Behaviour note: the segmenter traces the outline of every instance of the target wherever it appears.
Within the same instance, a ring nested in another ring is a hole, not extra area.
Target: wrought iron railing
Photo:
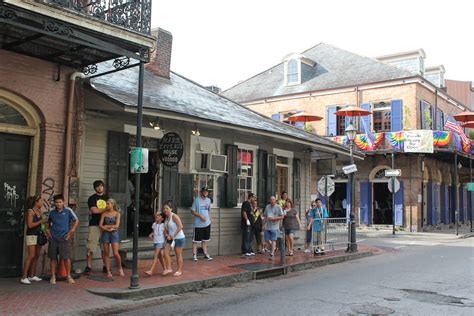
[[[60,7],[70,10],[119,26],[123,27],[127,29],[145,34],[150,34],[151,30],[151,4],[152,0],[38,0],[36,1]]]

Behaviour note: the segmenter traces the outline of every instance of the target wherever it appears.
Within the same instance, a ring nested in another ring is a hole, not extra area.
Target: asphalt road
[[[381,247],[385,253],[376,256],[292,274],[283,277],[238,284],[225,288],[215,288],[171,297],[153,307],[127,313],[126,315],[299,315],[356,315],[360,314],[373,315],[474,315],[474,238],[456,239],[451,236],[439,234],[398,235],[393,238],[390,234],[358,236],[362,243]]]

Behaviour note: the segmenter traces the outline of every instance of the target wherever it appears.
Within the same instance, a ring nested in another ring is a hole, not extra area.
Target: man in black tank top
[[[106,202],[108,198],[105,192],[105,183],[101,180],[97,180],[93,183],[95,194],[91,195],[88,200],[89,216],[89,228],[87,244],[87,251],[86,255],[87,265],[84,271],[87,275],[91,273],[92,261],[94,253],[97,249],[101,232],[99,226],[101,215],[104,211],[106,206]],[[103,252],[101,251],[102,260],[104,260],[103,256]]]

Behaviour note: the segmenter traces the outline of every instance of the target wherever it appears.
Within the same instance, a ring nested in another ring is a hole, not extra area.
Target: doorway
[[[140,193],[139,226],[139,237],[145,237],[149,235],[151,231],[151,227],[154,221],[154,217],[155,211],[161,209],[159,206],[159,187],[160,163],[157,152],[149,151],[148,163],[149,165],[148,173],[140,175]],[[127,237],[132,238],[133,236],[133,222],[135,201],[127,209]],[[133,193],[132,195],[132,201],[135,197],[134,195],[135,181],[135,176],[129,173],[129,179]]]
[[[388,189],[388,184],[384,182],[382,183],[373,183],[373,223],[381,225],[388,225],[392,224],[393,220],[392,195]]]
[[[347,197],[347,183],[342,183],[335,182],[335,189],[334,193],[330,197],[329,202],[329,206],[328,210],[330,218],[342,218],[346,217]]]
[[[25,204],[27,192],[31,138],[27,136],[0,133],[0,184],[3,188],[3,192],[0,196],[0,248],[2,252],[2,256],[0,256],[0,277],[11,277],[21,275],[22,261]]]

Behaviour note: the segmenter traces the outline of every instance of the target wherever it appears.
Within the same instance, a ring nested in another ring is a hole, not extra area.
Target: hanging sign
[[[139,147],[134,147],[130,149],[130,172],[133,173],[148,173],[148,159],[149,153],[148,149]]]
[[[183,155],[184,149],[183,141],[177,133],[173,132],[167,132],[160,141],[158,148],[158,152],[160,159],[165,166],[172,166],[177,165],[180,161]]]
[[[433,130],[415,130],[411,131],[404,131],[404,152],[428,153],[433,153],[434,150],[433,145]]]

